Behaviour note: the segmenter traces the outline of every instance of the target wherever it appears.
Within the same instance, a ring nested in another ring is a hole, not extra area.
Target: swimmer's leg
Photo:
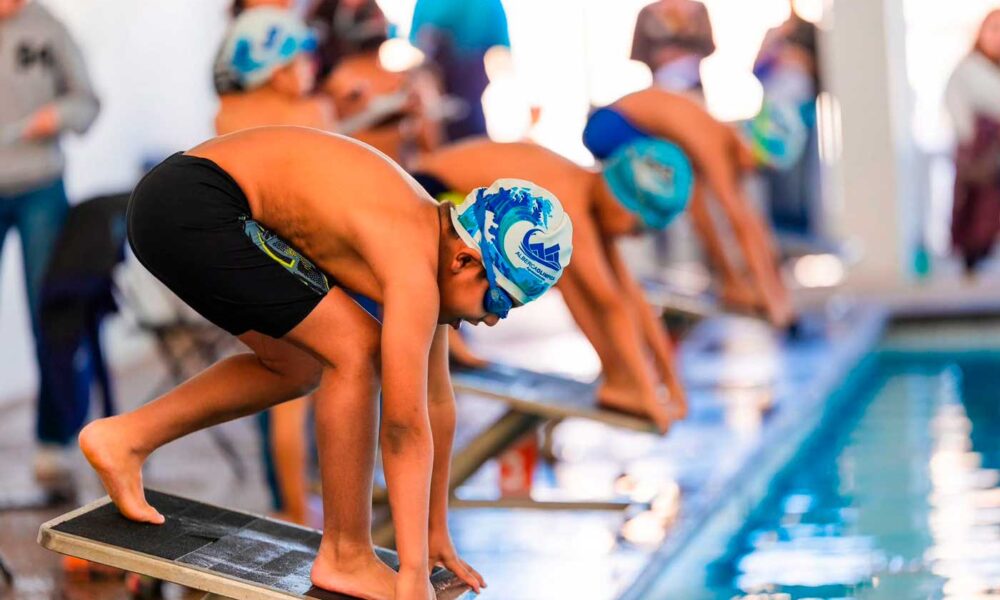
[[[161,524],[163,517],[146,502],[142,486],[141,467],[148,456],[158,448],[189,433],[254,413],[310,392],[317,384],[320,372],[319,363],[307,353],[287,342],[273,339],[251,331],[239,337],[253,352],[224,359],[161,397],[129,413],[94,421],[82,430],[79,438],[82,451],[101,479],[107,491],[123,515],[134,520]]]

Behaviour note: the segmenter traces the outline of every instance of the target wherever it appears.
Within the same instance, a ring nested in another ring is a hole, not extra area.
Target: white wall
[[[905,256],[905,233],[899,219],[904,200],[906,172],[901,172],[902,156],[910,145],[900,127],[900,112],[908,104],[901,99],[907,91],[895,75],[906,74],[900,0],[838,0],[833,4],[832,27],[826,35],[823,57],[828,86],[840,109],[840,153],[829,167],[833,212],[830,219],[835,236],[852,241],[861,254],[861,262],[850,272],[853,279],[890,285],[903,277]]]
[[[175,151],[186,149],[211,136],[216,100],[211,85],[211,62],[225,26],[229,0],[40,0],[67,25],[83,51],[103,108],[98,119],[86,136],[66,138],[64,146],[68,156],[66,184],[72,202],[98,194],[129,190],[141,175],[143,162],[156,161]],[[21,397],[34,393],[37,377],[32,356],[19,249],[14,246],[14,236],[7,236],[0,274],[0,398]],[[118,343],[120,336],[113,327],[108,345],[113,361],[135,346]]]

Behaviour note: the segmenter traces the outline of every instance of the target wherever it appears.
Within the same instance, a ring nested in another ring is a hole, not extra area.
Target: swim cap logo
[[[674,195],[674,171],[670,166],[658,163],[652,156],[639,155],[633,165],[634,180],[638,189],[657,194]]]
[[[527,231],[523,237],[519,248],[520,252],[536,262],[554,271],[558,271],[561,269],[560,256],[560,245],[557,243],[546,248],[543,243],[533,243],[529,240],[533,234],[542,230],[538,228],[532,228]]]

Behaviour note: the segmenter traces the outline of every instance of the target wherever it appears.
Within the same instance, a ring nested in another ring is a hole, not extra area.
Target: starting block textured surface
[[[39,531],[39,543],[49,550],[108,565],[230,598],[256,600],[317,598],[327,600],[346,600],[352,597],[312,587],[309,575],[322,536],[318,531],[248,513],[235,511],[147,489],[147,500],[167,518],[163,525],[141,524],[124,519],[107,497],[43,524]],[[474,597],[473,593],[449,571],[438,568],[431,577],[438,600],[466,600]],[[398,567],[397,555],[390,550],[378,549],[379,558],[394,568]]]

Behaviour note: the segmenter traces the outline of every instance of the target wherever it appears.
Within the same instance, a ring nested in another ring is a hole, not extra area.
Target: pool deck
[[[682,371],[689,387],[691,414],[665,437],[615,429],[589,421],[567,420],[550,429],[552,462],[539,457],[543,452],[530,443],[486,462],[456,490],[450,525],[461,556],[483,573],[490,585],[481,597],[511,600],[534,598],[639,598],[693,541],[712,532],[715,522],[737,506],[747,510],[770,467],[777,468],[819,417],[824,400],[880,337],[887,316],[883,310],[858,305],[808,316],[800,339],[781,339],[754,320],[727,316],[706,320],[689,333],[680,349]],[[147,486],[256,513],[267,511],[267,498],[258,469],[258,451],[253,423],[244,420],[224,426],[249,469],[244,482],[234,476],[204,433],[173,443],[152,457],[146,477]],[[597,359],[557,299],[521,309],[516,318],[495,329],[477,328],[469,332],[472,344],[492,359],[587,380],[597,375]],[[72,582],[60,573],[58,558],[34,545],[36,525],[66,509],[59,509],[0,511],[0,551],[18,576],[12,595],[0,585],[0,597],[126,598],[120,582]],[[31,492],[31,402],[0,404],[0,490]],[[506,412],[496,401],[464,395],[459,398],[458,446],[464,444]],[[160,367],[151,364],[118,375],[119,396],[127,408],[143,400]],[[82,503],[101,494],[96,481],[76,455]],[[530,474],[531,486],[500,489],[512,471]]]

